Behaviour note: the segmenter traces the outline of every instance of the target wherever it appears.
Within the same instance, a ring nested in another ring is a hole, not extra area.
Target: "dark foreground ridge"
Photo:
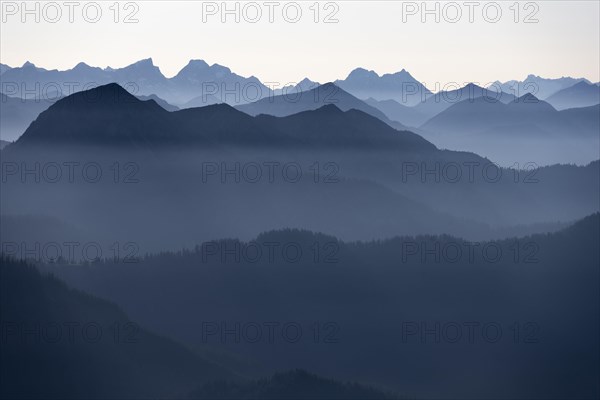
[[[322,147],[389,148],[405,151],[436,151],[435,146],[415,134],[404,131],[398,131],[369,114],[355,109],[344,112],[332,112],[334,105],[326,105],[324,110],[307,111],[298,116],[294,115],[278,119],[262,117],[252,117],[225,104],[168,112],[153,100],[141,101],[117,84],[113,83],[71,95],[58,101],[36,119],[15,144],[16,148],[39,145],[67,146],[86,145],[157,149],[168,146],[258,146],[300,148]]]

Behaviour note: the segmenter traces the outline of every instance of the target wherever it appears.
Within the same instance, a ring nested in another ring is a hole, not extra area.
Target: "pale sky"
[[[321,1],[294,2],[280,1],[272,13],[273,23],[269,22],[270,2],[227,2],[227,8],[238,7],[239,22],[235,22],[236,13],[222,16],[222,2],[181,1],[150,1],[120,2],[118,16],[112,2],[78,2],[72,13],[73,22],[69,22],[69,6],[59,0],[51,5],[44,2],[28,2],[32,14],[24,14],[21,2],[2,1],[2,18],[0,30],[0,62],[15,67],[27,61],[48,69],[69,69],[81,61],[94,66],[122,67],[149,56],[167,77],[174,76],[191,58],[227,66],[240,75],[255,75],[264,82],[297,82],[306,76],[321,83],[344,77],[357,66],[371,69],[381,74],[405,69],[430,88],[437,82],[475,82],[483,84],[498,80],[523,79],[530,73],[551,78],[565,76],[584,77],[594,82],[600,81],[600,10],[598,1],[554,1],[516,2],[512,1],[478,1],[472,9],[467,2],[428,2],[427,7],[433,10],[437,3],[440,22],[435,21],[436,13],[422,16],[422,2],[380,1]],[[124,23],[125,17],[131,14],[135,23]],[[96,23],[92,22],[96,17],[97,3],[101,12]],[[250,21],[257,18],[259,9],[262,17],[255,24]],[[449,21],[458,18],[457,9],[462,13],[456,24]],[[294,24],[298,7],[302,13]],[[323,23],[328,14],[332,23]]]

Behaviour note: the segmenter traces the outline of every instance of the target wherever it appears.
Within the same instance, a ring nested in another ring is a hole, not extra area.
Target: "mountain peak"
[[[26,61],[22,66],[22,68],[37,68],[34,64],[28,61]]]
[[[198,59],[191,59],[188,63],[185,68],[189,67],[200,68],[208,68],[209,66],[204,60]]]
[[[55,105],[57,106],[77,104],[92,104],[96,106],[101,105],[116,105],[122,103],[135,103],[142,102],[117,83],[111,83],[99,86],[83,91],[72,94],[58,101]]]
[[[412,76],[407,70],[403,68],[402,70],[392,74],[391,75],[395,77],[408,78],[408,77],[412,78]]]
[[[474,83],[471,82],[467,84],[461,89],[484,89],[478,85]]]
[[[148,59],[143,59],[138,61],[123,68],[124,69],[141,69],[143,70],[158,69],[158,67],[154,66],[152,58],[146,58]]]
[[[530,111],[534,110],[537,111],[556,111],[556,109],[550,104],[545,101],[539,99],[534,95],[530,93],[527,93],[522,96],[512,101],[508,106],[518,106],[521,104],[528,107],[526,108]]]
[[[188,64],[181,69],[177,74],[177,77],[188,77],[193,76],[199,73],[204,73],[210,69],[210,67],[204,60],[198,59],[193,59],[188,62]]]
[[[361,67],[359,67],[350,72],[350,73],[346,79],[356,78],[360,79],[371,78],[379,78],[379,76],[375,71],[371,70],[367,70]]]
[[[572,86],[572,88],[577,88],[575,89],[583,88],[587,88],[591,86],[594,86],[594,84],[588,83],[585,81],[583,80],[579,82]]]
[[[86,69],[88,69],[93,68],[84,62],[79,62],[74,68],[73,66],[73,70]]]
[[[152,58],[146,58],[148,59],[143,59],[138,61],[131,65],[144,66],[154,66]]]
[[[329,103],[311,112],[316,112],[329,115],[334,114],[339,114],[344,112],[338,107],[335,104]]]
[[[313,81],[306,77],[303,79],[299,82],[298,81],[298,85],[311,84],[317,83]]]
[[[529,92],[514,100],[513,103],[520,103],[518,102],[525,103],[536,103],[541,101],[536,97],[536,96]]]
[[[231,73],[231,69],[225,66],[216,63],[212,65],[211,64],[210,68],[218,73],[224,73],[228,74]]]

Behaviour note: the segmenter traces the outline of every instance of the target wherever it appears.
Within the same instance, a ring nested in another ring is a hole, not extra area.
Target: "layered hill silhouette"
[[[336,85],[357,97],[361,99],[373,98],[377,100],[393,100],[407,106],[413,106],[432,93],[422,84],[418,81],[407,71],[403,69],[399,72],[391,74],[378,75],[376,72],[362,68],[356,68],[343,80],[334,81]]]
[[[30,99],[24,99],[13,97],[0,93],[0,139],[13,141],[17,139],[26,129],[32,121],[36,119],[39,114],[53,104],[54,100]]]
[[[496,81],[491,89],[499,88],[503,91],[520,97],[528,93],[532,94],[538,98],[544,100],[561,90],[565,89],[581,82],[591,83],[583,78],[564,77],[555,79],[542,77],[531,74],[521,81],[515,80],[507,81],[503,83]]]
[[[294,84],[286,86],[281,89],[274,90],[274,95],[292,95],[299,92],[308,91],[317,88],[320,84],[320,83],[313,81],[308,78],[304,78],[303,80],[294,85]]]
[[[12,69],[11,67],[5,64],[0,63],[0,75],[9,70]]]
[[[145,101],[152,100],[162,107],[163,108],[168,111],[178,111],[180,108],[169,103],[163,99],[154,94],[150,95],[141,95],[137,96],[140,100]]]
[[[515,96],[508,93],[495,91],[491,89],[487,89],[472,83],[458,89],[438,92],[427,96],[425,100],[414,106],[414,110],[429,119],[455,104],[465,101],[474,101],[480,98],[485,98],[488,102],[508,103],[515,100]]]
[[[43,111],[49,107],[62,97],[57,92],[51,98],[43,99],[45,98],[26,99],[10,96],[0,93],[0,133],[3,139],[12,141],[16,140],[39,115]],[[178,107],[170,104],[163,99],[153,94],[151,95],[142,95],[136,96],[142,101],[152,100],[168,111],[178,111]]]
[[[227,67],[216,64],[209,66],[204,60],[191,60],[176,76],[168,80],[174,95],[179,99],[195,99],[194,106],[198,106],[203,97],[210,101],[204,105],[210,105],[213,98],[220,103],[237,104],[246,103],[269,95],[270,89],[260,82],[257,78],[253,76],[246,78],[234,73]]]
[[[169,334],[180,334],[185,343],[198,344],[202,339],[195,333],[201,329],[201,321],[194,317],[182,320],[181,315],[203,315],[204,320],[234,321],[335,321],[339,329],[334,343],[315,344],[311,338],[293,343],[221,343],[217,334],[211,337],[210,342],[284,371],[301,362],[308,371],[335,371],[334,379],[380,383],[411,398],[487,398],[501,394],[502,398],[592,397],[597,391],[598,324],[594,316],[599,312],[597,283],[599,277],[597,244],[599,240],[600,214],[591,215],[560,231],[477,244],[472,253],[466,251],[476,244],[449,235],[396,237],[381,241],[343,243],[333,237],[300,230],[269,231],[246,243],[231,238],[198,245],[194,250],[149,255],[131,268],[110,268],[103,264],[83,268],[50,266],[70,283],[98,295],[117,298],[137,313],[134,317]],[[297,243],[305,254],[297,263],[289,263],[278,252],[272,262],[264,257],[257,261],[220,257],[220,250],[266,243]],[[310,250],[315,243],[336,243],[333,261],[314,261]],[[487,341],[480,331],[487,324],[498,324],[503,334],[495,342]],[[458,324],[461,334],[443,336],[445,324]],[[471,342],[464,324],[472,323],[474,336]],[[432,391],[431,376],[444,376]],[[163,296],[156,296],[156,285],[164,288]],[[434,249],[452,248],[452,253],[437,252]],[[494,256],[481,250],[494,246]],[[407,322],[413,328],[410,335],[403,327]],[[259,390],[262,384],[240,391]],[[423,338],[423,325],[431,332]],[[564,374],[565,363],[573,373]],[[217,249],[206,257],[207,249]],[[420,368],[415,368],[415,360],[420,360]],[[519,335],[514,335],[514,328],[519,327]],[[520,379],[523,374],[535,379]],[[228,393],[235,388],[222,387]],[[522,251],[515,257],[515,247]],[[479,386],[467,382],[483,382]]]
[[[294,92],[262,99],[253,103],[241,105],[236,107],[239,110],[253,116],[264,114],[282,117],[305,111],[317,109],[325,105],[334,105],[344,111],[354,109],[362,111],[381,120],[398,130],[404,130],[407,128],[399,122],[390,120],[385,114],[376,108],[365,103],[332,83],[327,83],[310,90],[299,92]]]
[[[15,147],[38,144],[69,145],[121,145],[141,148],[174,145],[211,145],[232,144],[254,146],[362,146],[413,150],[434,151],[435,147],[423,139],[409,132],[399,132],[363,111],[354,110],[343,113],[333,104],[298,117],[283,118],[281,123],[275,123],[272,119],[252,117],[225,104],[168,112],[152,100],[141,101],[116,84],[109,84],[69,96],[57,102],[39,116],[19,139]],[[317,127],[319,134],[311,133]],[[347,100],[356,99],[348,95]]]
[[[364,100],[367,104],[376,108],[383,112],[390,120],[396,121],[400,121],[410,127],[414,127],[419,126],[427,120],[428,116],[420,112],[414,107],[410,107],[402,104],[394,100],[376,100],[372,98]]]
[[[171,397],[191,390],[203,381],[234,379],[235,375],[226,369],[201,358],[180,344],[147,331],[131,321],[125,313],[114,304],[72,289],[54,277],[40,274],[35,267],[1,255],[0,260],[1,309],[2,325],[16,327],[2,336],[1,378],[2,384],[0,391],[2,398],[59,398],[70,399],[93,398],[110,398]],[[28,329],[33,330],[37,325],[40,332],[38,337],[23,332]],[[93,325],[87,337],[82,327]]]
[[[23,261],[0,255],[0,284],[2,336],[3,351],[0,360],[1,397],[14,399],[45,398],[80,399],[84,398],[133,399],[158,397],[178,399],[182,396],[192,399],[243,398],[253,399],[296,398],[300,393],[305,398],[363,399],[367,398],[380,399],[393,398],[375,389],[357,384],[342,383],[299,370],[276,374],[271,378],[248,382],[228,369],[204,359],[177,342],[144,329],[134,322],[115,304],[71,288],[54,276],[41,274],[37,268]],[[34,332],[39,325],[39,336],[29,332]],[[93,327],[82,333],[85,326]]]
[[[271,378],[242,383],[228,382],[219,382],[206,384],[191,393],[190,400],[203,400],[232,399],[244,400],[257,399],[277,399],[286,400],[297,399],[312,400],[323,399],[336,400],[397,399],[398,397],[384,393],[375,389],[354,383],[342,383],[329,379],[325,379],[304,370],[297,369],[284,373],[274,374]]]
[[[143,158],[139,162],[146,177],[136,188],[145,188],[159,204],[178,204],[169,220],[204,221],[169,235],[169,239],[185,241],[186,233],[205,234],[205,230],[221,230],[228,233],[241,226],[222,222],[235,214],[238,221],[246,221],[242,229],[246,235],[274,227],[296,226],[311,229],[324,229],[345,237],[360,239],[410,232],[451,232],[472,237],[489,236],[489,229],[480,223],[499,225],[567,221],[597,210],[597,163],[584,167],[559,166],[538,172],[545,177],[537,185],[523,184],[522,180],[532,172],[501,171],[501,182],[486,180],[483,171],[492,162],[473,153],[441,150],[413,132],[396,130],[374,117],[358,110],[341,111],[334,104],[284,117],[261,115],[253,117],[225,104],[168,112],[152,100],[141,101],[114,83],[62,99],[39,116],[16,143],[3,150],[5,160],[20,161],[25,157],[39,159],[45,153],[50,160],[62,159],[55,152],[63,151],[69,160],[80,153],[82,160],[127,157],[126,162],[135,160],[138,148],[162,154],[155,160]],[[303,162],[303,180],[281,192],[278,185],[223,185],[217,174],[214,189],[206,193],[206,185],[188,185],[199,181],[204,161],[234,164],[243,160],[256,161],[257,153],[264,162]],[[100,219],[75,207],[65,207],[64,193],[71,192],[77,199],[78,187],[57,187],[53,198],[47,191],[45,200],[60,219],[85,221],[92,226],[117,216],[109,210],[120,206],[104,199],[97,205],[109,215]],[[29,185],[3,191],[3,206],[6,213],[30,213],[37,208],[33,199],[25,203],[19,200]],[[315,185],[309,167],[317,161],[338,165],[338,183],[334,185]],[[223,216],[213,205],[221,203],[218,193],[226,198],[245,199],[242,207],[236,201]],[[94,204],[107,192],[117,189],[94,184],[86,190],[100,190],[86,204]],[[460,179],[455,183],[442,174],[447,165],[459,166]],[[118,191],[126,200],[115,197],[110,200],[138,204],[141,194]],[[157,190],[167,183],[175,193],[187,193],[186,200]],[[145,217],[139,212],[126,218],[141,218],[131,227],[138,236],[137,224],[144,225]],[[478,165],[472,181],[468,177],[465,162]],[[587,125],[590,130],[595,122],[590,118]],[[148,212],[154,213],[152,204],[147,204]],[[247,212],[246,207],[254,207],[254,212]],[[544,104],[530,104],[545,109]],[[518,183],[513,182],[516,175],[520,176]]]
[[[599,130],[598,114],[600,107],[594,106],[567,111],[558,111],[548,103],[538,99],[531,94],[527,94],[506,104],[481,97],[473,100],[466,100],[451,106],[422,125],[420,129],[445,134],[465,135],[490,133],[503,134],[508,141],[512,137],[545,137],[549,139],[553,137],[572,138],[596,137]]]
[[[580,82],[567,88],[561,90],[555,93],[546,99],[547,102],[553,105],[556,109],[561,110],[565,109],[586,107],[600,104],[600,87],[597,85],[588,83],[584,81]]]

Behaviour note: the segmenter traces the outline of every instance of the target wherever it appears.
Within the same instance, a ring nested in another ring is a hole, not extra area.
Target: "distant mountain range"
[[[41,95],[47,96],[57,90],[61,96],[100,85],[115,82],[137,95],[156,95],[177,106],[182,106],[190,102],[194,107],[225,102],[232,105],[249,103],[271,95],[280,95],[290,91],[307,91],[315,88],[319,84],[307,78],[298,83],[289,84],[284,88],[270,89],[254,76],[244,77],[233,72],[227,67],[217,64],[210,65],[203,60],[192,60],[174,77],[167,79],[153,63],[152,59],[148,58],[122,68],[104,68],[92,67],[82,62],[71,69],[62,71],[39,68],[29,62],[14,68],[4,64],[0,64],[3,86],[0,91],[12,97],[25,97],[25,93],[21,94],[21,86],[29,89],[39,86]],[[378,101],[393,100],[405,106],[414,106],[426,100],[433,93],[417,80],[407,70],[380,75],[374,71],[356,67],[346,78],[333,82],[339,87],[360,99],[372,98]],[[566,77],[555,79],[549,79],[530,74],[524,81],[511,80],[504,83],[497,81],[488,88],[493,91],[500,90],[515,97],[530,93],[543,100],[560,91],[581,82],[592,84],[587,79]]]
[[[274,95],[285,95],[292,96],[297,93],[311,90],[316,88],[321,85],[319,82],[315,82],[307,78],[305,78],[295,85],[288,85],[281,89],[274,90]]]
[[[394,100],[381,100],[381,101],[371,98],[369,98],[363,101],[369,105],[378,109],[383,112],[386,116],[388,118],[395,121],[401,121],[408,126],[415,127],[420,125],[428,119],[428,116],[415,109],[415,107],[408,107]]]
[[[578,108],[591,106],[600,104],[600,87],[596,84],[592,84],[582,81],[574,85],[561,90],[555,93],[546,99],[546,101],[553,105],[556,109],[561,110],[571,108]]]
[[[414,78],[410,73],[403,69],[399,72],[380,76],[375,72],[361,68],[357,68],[350,73],[346,79],[334,81],[336,85],[359,98],[362,99],[372,98],[376,100],[387,100],[391,99],[401,104],[408,106],[412,106],[418,103],[431,93],[425,86]]]
[[[153,100],[154,101],[163,108],[168,111],[178,111],[180,108],[169,103],[156,95],[152,94],[153,95],[145,95],[135,96],[139,99],[143,101]]]
[[[491,102],[482,97],[473,101],[467,100],[451,106],[434,117],[420,127],[424,130],[441,133],[466,135],[477,134],[483,135],[487,132],[503,132],[507,141],[516,136],[532,136],[541,135],[542,137],[561,136],[565,138],[597,137],[600,127],[599,117],[600,105],[578,109],[578,112],[558,111],[545,101],[539,100],[532,94],[525,95],[507,104],[499,102]]]
[[[483,97],[506,104],[530,92],[540,99],[545,99],[558,110],[596,105],[600,103],[600,87],[582,78],[545,79],[531,74],[523,81],[498,82],[486,89],[474,84],[468,84],[461,88],[433,93],[404,69],[396,73],[379,75],[375,72],[360,68],[353,70],[346,79],[335,81],[333,85],[321,85],[307,78],[298,83],[271,90],[254,76],[243,77],[218,64],[209,65],[204,60],[192,60],[174,77],[167,79],[149,58],[122,68],[96,68],[80,62],[73,69],[62,71],[39,68],[28,62],[17,68],[1,65],[3,99],[29,97],[20,105],[9,99],[3,112],[2,139],[15,140],[38,114],[59,98],[72,93],[111,83],[117,83],[141,99],[152,99],[168,111],[226,103],[234,106],[251,115],[265,114],[283,116],[318,108],[324,104],[333,103],[343,110],[358,109],[376,117],[397,129],[404,130],[407,126],[418,127],[448,108],[465,100],[473,100]],[[322,93],[336,87],[338,99],[332,98],[332,94]]]
[[[406,130],[406,127],[398,122],[390,120],[383,112],[348,93],[332,83],[328,83],[307,91],[297,92],[293,92],[289,94],[265,98],[253,103],[237,106],[237,109],[253,116],[264,114],[282,117],[305,111],[314,110],[326,105],[331,104],[344,111],[354,109],[362,111],[377,118],[398,130]]]
[[[93,87],[114,82],[118,83],[136,95],[156,95],[173,104],[183,104],[201,95],[217,97],[218,102],[227,102],[233,104],[239,104],[259,99],[268,95],[271,91],[255,77],[246,78],[232,72],[229,68],[215,64],[211,66],[201,60],[192,60],[173,78],[166,78],[153,63],[152,59],[145,59],[123,68],[115,69],[108,67],[104,69],[89,66],[84,63],[80,63],[72,69],[63,71],[42,69],[28,62],[18,68],[7,68],[2,74],[2,91],[9,96],[24,97],[26,92],[20,93],[23,87],[29,89],[38,87],[37,96],[42,97],[47,94],[48,88],[66,95]]]
[[[598,159],[598,146],[600,146],[600,105],[562,110],[556,110],[551,104],[537,99],[530,93],[510,103],[489,102],[482,98],[455,104],[435,116],[419,127],[417,132],[441,148],[470,151],[489,158],[502,165],[509,166],[515,163],[537,165],[551,165],[557,163],[574,163],[582,165]]]
[[[499,88],[503,91],[520,97],[528,93],[535,95],[539,99],[545,100],[546,99],[555,93],[572,86],[580,82],[590,83],[587,79],[579,78],[564,77],[555,79],[549,79],[530,74],[523,81],[513,80],[502,83],[498,81],[494,82],[493,87],[495,89]]]
[[[54,102],[49,100],[28,100],[7,96],[0,92],[0,138],[4,140],[16,140],[26,129],[33,120],[35,120],[40,113],[48,108]]]
[[[199,94],[218,99],[218,103],[239,104],[257,100],[270,94],[270,89],[261,83],[259,79],[253,76],[246,78],[232,72],[229,68],[216,64],[209,66],[204,60],[192,60],[174,77],[167,80],[172,93],[165,98],[170,99],[176,103],[181,103],[181,99],[192,99],[197,98]]]
[[[65,153],[71,158],[87,149],[94,157],[123,155],[130,159],[141,153],[159,155],[155,162],[144,161],[145,171],[156,168],[158,185],[146,187],[152,194],[165,182],[175,191],[190,192],[189,204],[178,203],[177,215],[189,223],[191,213],[204,229],[222,229],[222,219],[210,212],[213,196],[204,185],[189,187],[190,180],[197,179],[188,163],[202,163],[208,153],[218,160],[231,159],[237,162],[243,157],[289,160],[308,159],[311,166],[316,160],[335,161],[348,179],[342,179],[340,184],[328,186],[327,206],[318,194],[321,186],[294,185],[280,193],[281,186],[271,188],[270,204],[264,201],[266,187],[253,185],[234,185],[236,190],[248,191],[233,197],[250,199],[248,205],[257,205],[252,213],[227,208],[228,220],[245,221],[246,231],[251,232],[271,220],[264,215],[279,210],[276,220],[285,226],[297,226],[318,230],[328,229],[336,235],[352,234],[357,240],[407,232],[446,232],[491,234],[480,222],[509,224],[545,222],[548,214],[556,220],[567,220],[597,207],[595,183],[597,164],[585,168],[563,166],[549,171],[545,185],[514,185],[512,171],[505,170],[502,184],[474,185],[465,179],[457,184],[439,184],[423,177],[423,170],[440,165],[473,163],[480,166],[491,164],[485,158],[463,151],[469,147],[458,146],[457,151],[440,150],[428,140],[412,132],[397,130],[374,116],[357,109],[341,110],[336,104],[325,104],[318,108],[280,117],[262,114],[253,117],[226,104],[168,112],[153,100],[141,101],[117,84],[109,84],[63,98],[41,113],[18,140],[3,150],[3,159],[21,160],[44,155],[54,160],[51,152]],[[19,199],[18,192],[3,190],[3,207],[24,213],[31,212]],[[421,174],[413,174],[409,185],[403,178],[407,162],[421,170]],[[91,226],[104,221],[80,214],[68,207],[65,213],[74,213]],[[352,217],[361,204],[373,204],[367,216]],[[531,105],[541,113],[553,112],[551,106],[537,103]],[[490,103],[501,110],[521,105]],[[302,210],[296,207],[292,213],[285,206],[300,201]],[[63,207],[65,193],[61,190],[56,207]],[[474,218],[474,222],[459,222],[457,218]],[[523,198],[531,199],[531,205],[521,206]],[[218,185],[213,190],[234,190]],[[50,208],[49,194],[43,199]],[[153,175],[147,172],[146,181]],[[153,194],[154,201],[161,201]]]
[[[0,75],[7,71],[11,69],[12,68],[7,65],[0,63]]]
[[[514,95],[504,92],[495,92],[471,83],[460,88],[452,90],[439,92],[428,96],[425,100],[414,106],[415,111],[423,115],[428,119],[438,114],[453,105],[465,101],[473,101],[477,99],[484,98],[487,102],[496,103],[509,103],[515,99]]]

